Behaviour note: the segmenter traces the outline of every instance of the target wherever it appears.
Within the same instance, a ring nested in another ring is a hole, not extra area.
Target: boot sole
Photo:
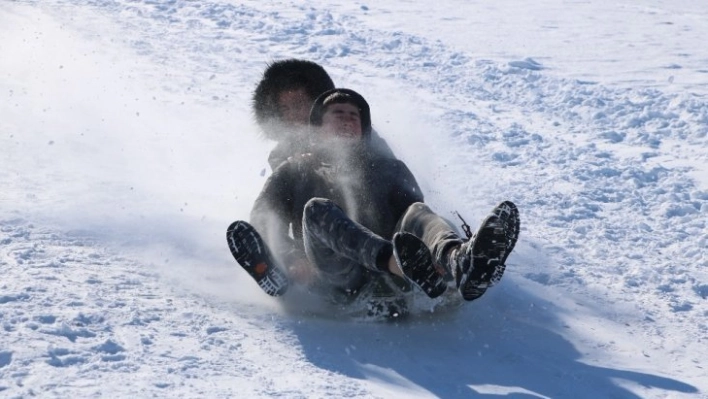
[[[426,245],[417,237],[409,233],[400,232],[395,234],[393,239],[394,255],[397,265],[406,277],[414,284],[423,290],[429,298],[435,298],[443,294],[447,288],[443,273],[436,268],[431,254]]]
[[[277,265],[273,260],[269,250],[259,234],[251,225],[243,221],[236,221],[227,228],[227,243],[232,255],[239,264],[257,283],[261,289],[269,295],[276,297],[282,295],[286,292],[289,285],[287,276]]]
[[[470,270],[464,273],[460,289],[463,299],[470,301],[481,297],[489,287],[500,281],[506,268],[505,262],[515,245],[520,231],[520,223],[518,209],[511,201],[505,201],[498,205],[482,224],[477,234],[472,250],[472,260]]]

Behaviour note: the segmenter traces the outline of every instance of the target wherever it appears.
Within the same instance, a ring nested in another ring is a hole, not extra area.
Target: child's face
[[[282,122],[295,125],[308,125],[310,109],[314,100],[310,99],[305,89],[299,88],[301,89],[287,90],[280,93],[277,100],[279,113],[280,113]]]
[[[359,140],[363,136],[362,131],[360,111],[355,105],[347,103],[336,103],[327,106],[322,118],[322,130],[325,134],[339,137]]]

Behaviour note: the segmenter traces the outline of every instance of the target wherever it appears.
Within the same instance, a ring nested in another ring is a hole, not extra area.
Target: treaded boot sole
[[[520,230],[520,222],[519,211],[515,204],[510,201],[504,201],[497,206],[492,212],[495,215],[499,217],[501,223],[503,224],[506,237],[506,250],[501,259],[500,265],[497,266],[491,278],[490,285],[494,285],[500,281],[506,268],[506,260],[514,248],[519,236]]]
[[[511,201],[504,201],[495,208],[492,213],[482,224],[476,235],[472,250],[472,258],[471,267],[461,279],[460,292],[465,300],[470,301],[481,297],[489,287],[500,281],[506,268],[505,262],[515,245],[519,235],[520,227],[520,221],[518,209]]]
[[[507,258],[514,248],[520,233],[520,218],[518,209],[514,203],[510,201],[504,201],[497,206],[492,212],[494,214],[499,217],[500,221],[504,226],[506,237],[506,245],[507,247],[505,255],[501,261],[503,265]]]
[[[406,277],[413,283],[424,291],[428,297],[435,298],[444,293],[447,288],[443,273],[436,269],[432,256],[428,248],[422,241],[412,234],[403,232],[395,233],[393,240],[394,256],[398,266]]]
[[[482,224],[476,235],[472,250],[472,259],[470,267],[465,276],[464,273],[461,280],[460,289],[463,299],[470,301],[481,297],[486,291],[498,266],[502,265],[501,259],[504,255],[506,248],[505,234],[501,225],[499,219],[496,215],[490,215]]]
[[[236,260],[242,267],[257,283],[261,289],[269,295],[274,296],[279,296],[285,293],[289,285],[287,276],[277,265],[273,260],[269,250],[259,234],[251,225],[243,221],[236,221],[229,226],[226,236],[229,249]]]

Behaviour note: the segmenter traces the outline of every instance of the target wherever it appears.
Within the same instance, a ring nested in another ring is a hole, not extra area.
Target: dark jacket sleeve
[[[300,155],[311,151],[311,147],[312,145],[310,137],[301,132],[290,132],[286,138],[281,139],[271,151],[268,157],[268,162],[273,171],[285,161],[294,156]]]
[[[268,157],[268,162],[271,168],[271,170],[275,171],[279,165],[286,161],[288,157],[292,155],[290,150],[287,145],[287,143],[279,142],[271,151]]]
[[[285,162],[279,166],[267,180],[255,202],[250,214],[250,221],[266,242],[276,258],[282,264],[286,266],[296,259],[305,257],[304,252],[289,235],[292,219],[297,214],[294,210],[294,186],[298,180],[293,178],[298,166],[292,162]]]
[[[417,202],[424,202],[424,196],[414,176],[405,163],[399,160],[394,160],[394,166],[390,170],[396,175],[391,177],[391,181],[395,182],[394,186],[390,193],[390,197],[389,201],[393,212],[397,213],[395,218],[399,219],[410,205]]]
[[[387,142],[380,136],[376,130],[372,130],[369,140],[370,145],[372,150],[376,156],[381,157],[387,159],[397,159]]]

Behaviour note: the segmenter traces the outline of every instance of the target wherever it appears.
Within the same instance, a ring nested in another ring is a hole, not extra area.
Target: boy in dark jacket
[[[446,289],[446,278],[459,289],[464,299],[471,300],[480,297],[489,285],[500,278],[505,262],[518,237],[518,212],[512,202],[503,203],[485,220],[474,239],[463,240],[446,221],[423,204],[423,196],[414,177],[403,162],[382,156],[371,150],[371,118],[368,104],[358,93],[345,89],[335,89],[324,93],[315,101],[310,114],[310,124],[318,143],[311,152],[293,157],[282,163],[268,179],[251,212],[251,225],[240,220],[230,226],[227,235],[229,246],[234,256],[267,293],[276,296],[284,293],[290,280],[294,278],[306,283],[329,287],[346,295],[354,295],[363,287],[382,274],[403,277],[412,282],[433,298]]]
[[[267,66],[252,96],[252,108],[257,123],[265,137],[278,142],[267,158],[272,171],[281,163],[291,156],[308,152],[312,144],[309,126],[309,116],[311,107],[316,98],[324,92],[335,88],[333,81],[323,67],[314,62],[298,59],[287,59],[274,62]],[[369,139],[373,149],[383,156],[389,158],[395,158],[389,145],[373,130]]]

